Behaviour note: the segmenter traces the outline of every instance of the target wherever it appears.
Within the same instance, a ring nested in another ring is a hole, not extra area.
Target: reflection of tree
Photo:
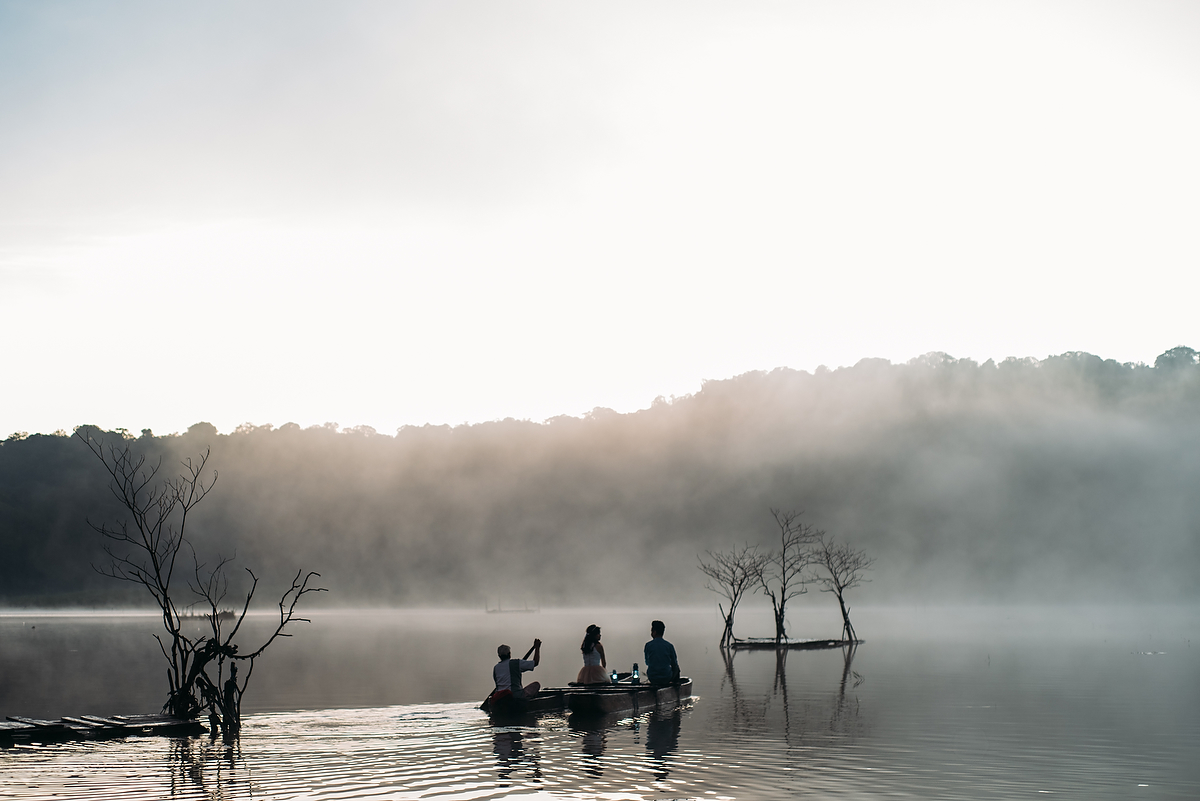
[[[734,661],[737,651],[721,651],[725,666],[725,670],[720,686],[722,707],[718,713],[719,717],[724,719],[726,729],[731,732],[762,731],[766,729],[766,702],[749,699],[740,689],[734,668]],[[730,689],[727,697],[724,691],[726,687]]]
[[[852,669],[852,663],[857,648],[857,644],[852,643],[842,649],[844,662],[837,699],[830,722],[830,732],[836,732],[846,729],[847,717],[858,717],[858,704],[856,699],[852,714],[846,700],[846,686],[850,678],[855,679],[851,688],[856,688],[864,681],[863,677]]]
[[[204,743],[194,738],[172,738],[169,753],[171,796],[196,796],[198,791],[202,797],[217,799],[232,798],[240,795],[240,789],[252,795],[247,779],[238,774],[239,767],[244,767],[240,750],[236,740],[224,744]]]
[[[170,787],[172,796],[189,794],[193,788],[203,792],[205,788],[202,763],[194,751],[194,741],[190,738],[172,738],[169,753],[171,771]]]
[[[789,649],[775,649],[775,671],[771,689],[760,699],[748,697],[737,681],[732,653],[726,657],[721,691],[726,730],[731,733],[752,731],[761,735],[776,728],[767,722],[773,711],[783,717],[782,725],[785,741],[792,747],[794,738],[807,738],[807,745],[814,745],[813,738],[841,739],[858,734],[862,727],[858,702],[853,696],[847,699],[847,691],[861,685],[863,677],[851,669],[856,647],[841,648],[843,659],[842,670],[836,686],[825,696],[808,692],[800,699],[792,699],[789,690],[787,668],[790,654],[794,665],[797,658],[804,664],[804,657],[814,653],[804,651],[791,655]],[[764,651],[750,651],[745,653],[760,654]]]
[[[785,737],[790,743],[790,720],[789,699],[786,678],[786,665],[789,649],[777,648],[775,652],[776,660],[775,678],[772,691],[775,696],[781,698],[784,718],[784,725]]]

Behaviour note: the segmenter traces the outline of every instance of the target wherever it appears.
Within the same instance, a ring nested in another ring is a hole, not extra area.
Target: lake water
[[[854,652],[742,652],[727,661],[716,647],[721,622],[714,610],[544,610],[536,614],[431,611],[323,612],[261,659],[244,702],[247,718],[240,742],[231,746],[206,738],[152,738],[9,748],[0,753],[0,799],[434,799],[541,798],[668,799],[871,798],[1024,799],[1049,795],[1081,799],[1200,799],[1200,621],[1194,608],[857,608],[855,625],[866,642]],[[0,714],[38,717],[156,711],[165,696],[165,678],[150,616],[9,614],[0,617]],[[595,721],[550,714],[527,726],[493,726],[475,706],[488,691],[495,646],[503,640],[522,653],[536,635],[545,641],[542,664],[533,676],[547,686],[573,679],[584,627],[601,624],[610,664],[625,670],[640,657],[651,617],[663,618],[698,697],[680,709]],[[835,609],[798,604],[789,629],[794,636],[835,637],[841,627]],[[752,608],[739,617],[739,635],[770,634],[770,612]]]

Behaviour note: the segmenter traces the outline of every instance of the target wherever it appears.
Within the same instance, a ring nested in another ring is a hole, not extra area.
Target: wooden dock
[[[0,723],[0,747],[24,743],[42,743],[92,739],[106,739],[137,736],[187,736],[206,733],[208,729],[198,720],[183,720],[163,714],[143,715],[115,715],[107,717],[88,715],[61,718],[56,721],[13,716]]]

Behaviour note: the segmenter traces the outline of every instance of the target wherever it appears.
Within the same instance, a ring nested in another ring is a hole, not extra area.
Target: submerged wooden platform
[[[678,683],[669,685],[634,684],[626,680],[616,684],[580,685],[557,688],[542,688],[537,696],[520,707],[495,710],[484,707],[493,717],[509,717],[543,713],[570,712],[582,715],[607,714],[630,711],[636,713],[641,711],[669,705],[691,697],[692,691],[692,682],[690,678],[682,678]]]
[[[40,743],[90,739],[103,739],[136,736],[185,736],[207,733],[207,728],[197,720],[185,720],[162,714],[142,715],[115,715],[107,717],[88,715],[61,718],[56,721],[13,716],[8,716],[6,721],[0,722],[0,745],[12,745],[20,743]]]
[[[847,647],[862,644],[862,640],[803,639],[783,639],[778,641],[774,638],[748,638],[744,639],[734,639],[731,644],[732,649],[828,649]]]

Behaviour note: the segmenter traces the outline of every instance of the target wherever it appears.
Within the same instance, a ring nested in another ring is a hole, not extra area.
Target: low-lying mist
[[[244,426],[228,436],[201,422],[180,435],[107,433],[173,472],[181,459],[209,449],[220,478],[212,495],[196,508],[188,528],[203,559],[222,553],[266,576],[264,601],[299,568],[318,570],[331,593],[321,603],[380,604],[545,605],[688,603],[707,600],[696,554],[749,542],[769,546],[775,530],[769,508],[804,509],[804,520],[876,558],[871,581],[851,601],[924,600],[1036,601],[1192,599],[1200,554],[1200,371],[1194,351],[1177,347],[1153,366],[1120,364],[1083,353],[980,365],[934,353],[900,366],[879,359],[813,374],[784,368],[705,383],[700,392],[626,415],[599,408],[580,418],[401,428],[393,437],[365,428]],[[90,566],[105,561],[98,537],[86,523],[121,519],[102,467],[82,443],[67,436],[10,437],[0,448],[0,603],[98,606],[145,601],[134,587],[98,576]]]

